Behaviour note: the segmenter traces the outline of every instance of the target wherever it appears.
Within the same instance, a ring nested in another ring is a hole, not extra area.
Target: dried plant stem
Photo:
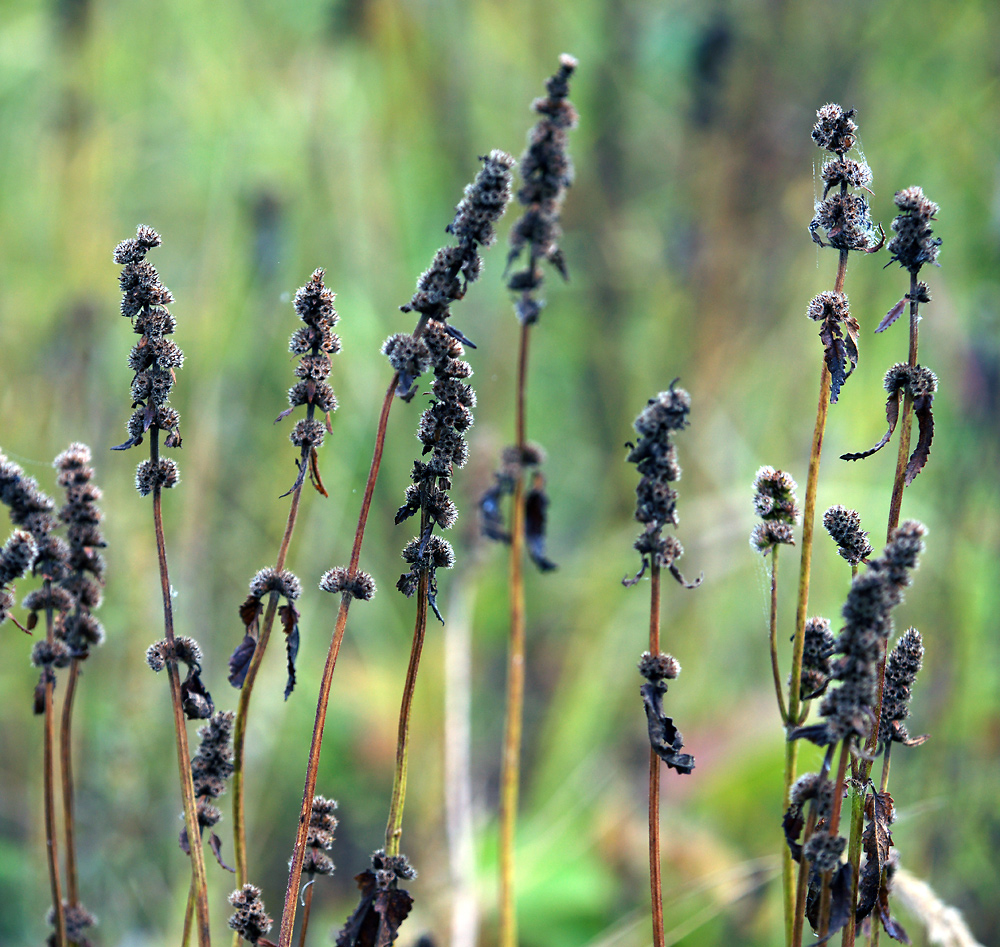
[[[61,887],[56,829],[54,773],[55,753],[55,731],[53,698],[54,682],[49,671],[46,675],[44,690],[43,788],[47,857],[53,906],[55,933],[55,947],[64,947],[66,940],[65,918]],[[51,606],[46,608],[46,639],[51,647],[54,642],[54,629],[53,612]],[[51,581],[47,578],[44,584],[47,592],[51,586]]]
[[[188,947],[190,936],[194,910],[195,898],[194,887],[192,883],[189,887],[188,899],[187,898],[182,936],[181,947]]]
[[[240,692],[233,734],[234,769],[232,778],[234,839],[234,855],[236,863],[236,887],[241,888],[248,880],[244,796],[245,739],[250,700],[257,674],[267,646],[277,610],[279,593],[271,592],[262,622],[253,656]],[[287,521],[274,568],[277,573],[283,570],[292,535],[295,527],[304,481],[293,489]],[[235,934],[234,947],[240,935]]]
[[[65,842],[65,861],[67,888],[67,904],[71,907],[77,907],[79,900],[75,838],[74,793],[72,758],[72,717],[76,688],[80,672],[80,660],[74,657],[71,662],[62,709],[60,736],[60,766],[62,789],[62,804]]]
[[[299,947],[305,947],[314,889],[314,883],[310,882],[306,887],[304,894],[303,915],[300,930]]]
[[[195,895],[197,933],[200,947],[209,947],[211,940],[205,866],[197,817],[185,716],[182,705],[180,679],[176,659],[169,659],[167,663],[175,728],[179,775],[192,871],[192,884]],[[169,643],[174,641],[171,588],[169,578],[162,520],[161,485],[157,482],[153,488],[153,513],[164,614],[165,637]],[[159,457],[159,429],[155,426],[150,431],[151,461],[155,470]]]
[[[777,650],[777,592],[779,544],[775,544],[771,549],[771,580],[769,626],[769,642],[772,670],[776,696],[783,723],[788,724],[788,714],[785,704]]]
[[[838,834],[842,808],[843,792],[848,764],[851,755],[850,746],[850,737],[842,741],[837,775],[833,793],[832,811],[827,829],[829,834],[832,838]],[[818,918],[819,926],[817,933],[820,938],[825,937],[828,932],[830,919],[832,870],[824,872],[822,880],[820,905]]]
[[[309,754],[302,802],[283,909],[278,943],[279,947],[291,947],[299,888],[315,789],[325,722],[333,674],[343,637],[352,595],[343,593],[330,646],[322,675]],[[383,452],[387,423],[399,379],[398,373],[394,373],[384,398],[379,418],[372,460],[363,498],[348,571],[352,577],[356,574],[365,529]],[[426,324],[426,318],[422,316],[414,332],[414,337],[421,335]]]
[[[805,920],[805,912],[810,866],[804,851],[804,843],[815,829],[816,819],[815,804],[810,804],[810,808],[803,834],[803,850],[800,856],[798,877],[795,890],[794,911],[790,942],[793,947],[801,947]]]
[[[905,485],[905,472],[908,461],[911,435],[913,398],[908,392],[904,397],[900,422],[900,439],[887,530],[887,543],[891,538],[892,534],[899,524],[902,496]],[[910,323],[908,363],[911,368],[917,366],[918,330],[918,313],[919,305],[916,274],[910,273]]]
[[[786,723],[793,726],[803,721],[808,710],[801,707],[801,672],[804,648],[805,628],[807,614],[818,480],[832,381],[830,371],[824,359],[821,371],[819,398],[807,479],[803,519],[803,528],[794,641]],[[786,749],[786,761],[784,787],[784,807],[788,807],[790,790],[796,776],[797,751],[792,741]],[[794,931],[789,929],[788,920],[793,907],[789,899],[791,888],[791,865],[789,859],[784,859],[783,886],[785,897],[786,938],[789,944],[794,943]],[[847,270],[848,250],[840,250],[834,292],[842,292]]]
[[[659,823],[660,773],[660,759],[652,748],[650,752],[648,809],[649,829],[649,847],[651,910],[654,947],[664,947],[664,926],[662,900],[661,857]],[[654,656],[660,653],[660,608],[661,572],[659,564],[653,560],[650,573],[651,589],[649,651]]]
[[[524,476],[520,464],[526,441],[526,388],[530,333],[528,324],[521,325],[516,391],[515,442],[519,463],[512,501],[510,556],[510,622],[504,740],[501,767],[499,826],[499,871],[500,875],[499,912],[499,947],[517,947],[517,922],[515,890],[515,843],[523,725],[525,640],[525,608],[523,566],[523,553],[525,540],[524,491]],[[531,268],[535,272],[535,259],[532,255]]]
[[[852,886],[850,903],[856,906],[858,894],[858,867],[860,862],[861,840],[864,816],[864,796],[855,789],[851,795],[851,817],[848,854],[848,860],[852,867]],[[856,922],[854,912],[850,912],[842,936],[842,947],[853,947],[856,936]]]
[[[410,721],[417,674],[426,630],[429,573],[424,572],[420,576],[417,593],[417,604],[413,638],[398,723],[397,744],[393,787],[385,837],[385,851],[388,856],[399,856],[403,813],[407,783]],[[426,527],[422,525],[421,536]]]

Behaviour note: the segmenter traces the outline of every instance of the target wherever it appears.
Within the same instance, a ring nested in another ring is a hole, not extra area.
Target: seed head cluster
[[[920,632],[911,626],[900,638],[887,659],[885,674],[879,738],[881,744],[891,741],[912,745],[923,742],[923,738],[911,739],[903,722],[908,717],[912,687],[921,668],[924,651]]]
[[[508,288],[521,294],[516,305],[517,316],[525,325],[537,321],[543,305],[534,294],[544,280],[537,262],[544,259],[554,266],[565,279],[568,274],[559,244],[561,236],[560,213],[567,189],[573,181],[573,166],[567,150],[568,131],[577,126],[578,114],[568,99],[570,79],[578,64],[574,58],[564,54],[560,59],[560,69],[546,82],[547,96],[535,100],[531,108],[543,117],[530,132],[528,148],[520,158],[519,169],[523,183],[517,194],[518,201],[527,208],[511,229],[508,267],[527,248],[529,265],[509,276]]]
[[[824,163],[822,171],[825,186],[823,199],[816,203],[814,217],[809,226],[812,239],[821,246],[828,245],[838,249],[873,251],[882,245],[880,238],[870,216],[868,202],[864,195],[852,192],[850,188],[867,188],[872,179],[871,170],[864,161],[845,158],[846,154],[856,144],[857,126],[853,119],[856,110],[844,110],[840,105],[830,103],[819,109],[812,136],[817,146],[833,153],[837,157]],[[828,243],[824,243],[819,234],[820,229],[825,231]],[[840,189],[830,195],[829,190],[837,185]]]
[[[794,544],[794,527],[799,515],[795,493],[797,486],[793,478],[787,473],[766,465],[758,469],[754,482],[754,510],[761,520],[751,533],[750,542],[751,548],[765,555],[779,544]]]
[[[335,815],[337,801],[321,796],[313,797],[312,811],[307,836],[307,847],[302,870],[311,876],[320,875],[332,875],[335,868],[334,863],[327,853],[332,849],[335,830],[339,822]]]
[[[134,373],[131,389],[133,413],[127,424],[128,439],[114,449],[126,449],[139,444],[150,430],[157,438],[160,430],[168,432],[162,446],[180,448],[179,413],[167,403],[175,381],[175,372],[184,362],[184,353],[169,337],[175,331],[176,323],[166,306],[174,301],[172,294],[160,281],[157,271],[145,258],[148,251],[162,243],[160,235],[150,227],[139,225],[135,238],[122,241],[114,251],[114,261],[122,266],[119,281],[123,295],[120,313],[132,321],[133,328],[140,340],[131,350],[127,364]],[[143,497],[156,490],[173,488],[179,480],[178,467],[172,459],[158,457],[139,464],[136,475],[136,488]]]
[[[815,617],[807,619],[804,630],[804,645],[800,683],[800,698],[806,700],[821,696],[825,691],[830,680],[831,666],[831,657],[835,651],[835,636],[831,630],[829,620],[821,617]]]
[[[199,828],[211,828],[221,820],[221,812],[212,802],[225,792],[226,782],[232,775],[234,769],[231,743],[235,714],[231,711],[219,711],[212,716],[209,723],[199,729],[198,734],[201,740],[198,750],[190,762],[195,796],[197,801],[197,815]]]
[[[228,899],[235,910],[228,922],[230,928],[235,931],[245,940],[252,944],[256,945],[262,936],[271,929],[274,920],[266,913],[261,896],[261,890],[252,884],[244,884],[242,888],[232,893]]]
[[[925,197],[920,187],[912,186],[896,193],[893,200],[901,212],[893,221],[891,227],[895,234],[887,244],[892,261],[916,274],[925,263],[937,264],[938,251],[942,241],[940,237],[934,237],[930,224],[936,217],[940,207]],[[926,296],[926,284],[922,284]]]
[[[483,266],[477,248],[491,246],[495,239],[494,225],[503,214],[511,196],[511,169],[515,163],[511,155],[495,150],[482,158],[483,166],[474,181],[466,187],[464,197],[457,207],[453,222],[445,229],[457,238],[459,244],[439,249],[427,270],[418,278],[416,290],[409,303],[400,307],[402,312],[420,312],[423,324],[430,320],[438,322],[450,337],[468,342],[460,331],[447,324],[452,304],[464,297],[468,284],[479,278]],[[386,340],[382,350],[398,375],[397,394],[407,400],[413,397],[415,380],[437,361],[425,341],[416,332],[412,335],[399,333]]]
[[[861,529],[860,516],[858,512],[838,504],[829,508],[824,514],[823,519],[824,526],[838,547],[838,553],[854,567],[865,560],[873,553],[873,548],[868,540],[868,532]]]

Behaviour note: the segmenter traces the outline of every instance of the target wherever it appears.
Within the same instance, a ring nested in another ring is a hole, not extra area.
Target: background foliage
[[[892,785],[900,817],[893,834],[906,866],[964,911],[980,941],[997,942],[1000,710],[998,450],[1000,201],[1000,8],[988,0],[717,3],[488,0],[186,0],[148,5],[109,0],[7,1],[0,24],[0,447],[50,490],[50,458],[75,439],[94,446],[109,539],[104,645],[87,664],[80,692],[79,803],[84,901],[101,916],[101,944],[163,944],[177,939],[187,887],[166,687],[144,667],[144,648],[161,634],[150,509],[131,487],[135,458],[103,452],[124,439],[132,336],[120,317],[112,247],[147,222],[165,237],[151,259],[176,297],[177,339],[188,355],[172,400],[183,416],[182,486],[164,498],[179,630],[199,638],[217,705],[235,706],[224,661],[242,634],[236,612],[252,573],[275,557],[294,469],[286,428],[271,425],[292,380],[290,295],[321,265],[337,294],[344,348],[331,376],[342,406],[320,459],[330,499],[309,493],[289,564],[305,581],[299,688],[286,704],[280,655],[266,662],[251,724],[248,793],[251,871],[273,910],[280,908],[319,674],[336,604],[312,589],[323,570],[347,560],[380,397],[390,375],[378,345],[413,322],[397,311],[438,245],[463,187],[491,147],[519,153],[533,118],[527,108],[565,50],[580,58],[572,96],[583,118],[570,143],[578,174],[563,215],[570,284],[549,280],[529,397],[529,433],[549,448],[552,575],[529,577],[529,696],[519,866],[524,945],[646,944],[645,737],[635,664],[645,639],[646,594],[618,582],[634,567],[633,472],[622,462],[632,420],[649,396],[678,376],[693,396],[692,428],[680,436],[683,570],[706,575],[700,590],[666,589],[664,642],[686,669],[667,700],[699,765],[692,777],[664,779],[665,887],[668,937],[694,944],[777,944],[782,736],[768,678],[764,569],[749,550],[751,476],[763,462],[786,469],[804,484],[821,349],[803,310],[813,294],[832,286],[836,254],[816,250],[807,233],[821,155],[808,138],[816,107],[831,100],[857,108],[864,153],[874,170],[873,216],[889,224],[894,190],[917,183],[941,206],[942,268],[926,275],[935,295],[922,326],[922,358],[941,378],[933,457],[905,498],[903,512],[929,524],[928,551],[898,621],[918,624],[928,648],[910,730],[934,734],[922,749],[895,754]],[[414,454],[417,403],[396,406],[362,564],[382,587],[373,604],[353,608],[334,687],[319,789],[341,801],[336,877],[317,896],[315,938],[347,916],[365,855],[381,843],[413,608],[393,590],[407,533],[391,526]],[[473,767],[484,944],[493,938],[495,808],[506,627],[506,553],[475,540],[474,498],[488,485],[499,448],[510,439],[516,330],[496,248],[456,321],[473,340],[479,404],[470,465],[458,476],[460,568],[441,579],[445,616],[473,634]],[[895,451],[849,466],[835,457],[873,444],[884,428],[882,372],[906,354],[905,328],[871,334],[907,283],[881,256],[852,260],[846,287],[863,330],[861,364],[831,414],[818,503],[857,506],[876,546],[883,537]],[[0,665],[0,942],[38,943],[46,904],[40,792],[40,720],[31,716],[30,640],[5,626]],[[420,680],[404,848],[421,872],[403,942],[447,931],[450,891],[442,816],[442,636],[431,633]],[[819,543],[810,612],[837,618],[850,575],[830,542]],[[217,931],[230,880],[210,864]]]

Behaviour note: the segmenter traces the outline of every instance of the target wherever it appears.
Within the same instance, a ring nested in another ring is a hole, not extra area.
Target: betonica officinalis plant
[[[792,417],[801,395],[768,402],[771,438],[727,437],[720,416],[749,399],[737,364],[731,385],[707,384],[690,363],[685,276],[671,281],[713,237],[681,219],[635,226],[627,200],[689,183],[672,161],[690,148],[682,122],[645,154],[640,175],[626,136],[637,114],[623,104],[610,123],[601,99],[631,86],[587,61],[553,56],[519,87],[534,100],[527,145],[517,163],[473,123],[448,125],[464,156],[430,154],[405,99],[379,147],[401,143],[398,172],[412,190],[399,202],[387,181],[358,177],[354,208],[329,181],[344,172],[338,156],[310,167],[312,203],[354,242],[350,254],[317,229],[302,260],[289,243],[281,278],[256,270],[240,325],[225,323],[198,281],[201,248],[182,246],[177,217],[140,210],[168,240],[144,224],[116,249],[124,316],[87,357],[130,348],[126,434],[101,436],[103,462],[75,442],[55,460],[60,497],[41,493],[37,459],[5,428],[0,488],[13,527],[0,552],[0,612],[8,649],[20,648],[38,716],[24,759],[34,770],[35,890],[47,878],[36,940],[83,947],[132,938],[152,943],[451,947],[810,943],[919,939],[910,900],[925,852],[910,853],[930,793],[910,776],[946,729],[932,714],[942,639],[916,609],[948,542],[930,490],[951,439],[950,364],[917,326],[949,297],[927,274],[941,252],[937,206],[916,186],[881,195],[882,148],[859,151],[858,112],[833,104],[820,108],[812,137],[824,155],[813,207],[791,188],[783,205],[801,209],[801,248],[816,259],[815,287],[801,293],[792,330],[811,346],[809,436]],[[438,805],[450,718],[442,710],[442,623],[469,628],[466,782],[470,853],[461,883],[482,926],[449,938],[445,921],[459,894]],[[152,755],[167,756],[159,722],[135,714],[137,689],[155,692],[173,724],[168,821],[140,815],[149,860],[114,855],[139,806],[167,808],[146,787],[167,770],[112,758],[134,729]],[[767,573],[766,616],[718,602],[746,596],[704,538],[748,531],[753,470],[753,539],[738,555]],[[730,798],[721,788],[738,767],[726,741],[750,745],[753,725],[726,702],[740,690],[769,704],[752,757]],[[733,669],[719,625],[761,633],[757,656]],[[730,910],[712,884],[735,864],[756,894]],[[719,483],[738,463],[743,521],[718,516]],[[139,448],[138,498],[123,500],[121,454]],[[465,84],[457,74],[433,91],[445,125]],[[898,450],[887,489],[853,488],[887,459],[889,443]],[[888,350],[909,311],[910,341],[869,376],[876,345]],[[722,845],[711,821],[722,813],[754,840]],[[122,930],[127,897],[146,900],[145,931]],[[222,384],[227,357],[248,362],[240,390]],[[102,235],[102,281],[111,300],[110,238]],[[162,600],[163,630],[141,612],[145,599]],[[92,687],[111,659],[122,688]],[[116,730],[116,750],[96,750],[98,729]],[[385,286],[359,293],[374,267]],[[212,224],[209,242],[218,250],[228,238]],[[775,391],[799,376],[775,370]]]

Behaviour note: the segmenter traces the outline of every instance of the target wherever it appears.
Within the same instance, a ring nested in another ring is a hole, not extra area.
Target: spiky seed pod
[[[270,592],[276,592],[291,601],[297,599],[301,594],[301,584],[298,578],[288,570],[278,571],[271,567],[265,567],[258,571],[250,581],[249,588],[251,596],[259,600]]]
[[[34,539],[31,534],[25,530],[15,530],[7,540],[0,552],[0,586],[6,586],[24,576],[30,568],[36,557],[37,547]]]
[[[865,560],[874,552],[868,540],[868,532],[861,530],[860,515],[855,511],[838,504],[829,508],[824,514],[823,519],[824,526],[838,547],[838,553],[854,567]]]
[[[670,680],[676,679],[682,670],[678,661],[671,655],[663,653],[654,655],[647,651],[641,656],[638,666],[640,674],[649,681]]]
[[[191,760],[191,768],[195,796],[206,799],[216,799],[225,792],[226,782],[232,775],[234,769],[231,743],[235,717],[233,711],[219,711],[212,716],[209,723],[199,729],[198,734],[201,740],[198,750]]]
[[[856,109],[844,110],[839,104],[829,103],[817,110],[817,119],[812,132],[812,137],[817,145],[842,157],[849,150],[854,146],[858,128],[853,119]]]
[[[785,472],[764,464],[756,473],[753,486],[755,491],[753,500],[754,510],[763,522],[756,525],[750,536],[750,544],[752,549],[766,555],[777,545],[794,543],[794,526],[797,522],[799,514],[795,493],[797,486],[793,478]]]
[[[355,599],[367,601],[373,597],[376,591],[374,579],[367,572],[357,571],[352,578],[347,567],[335,567],[324,574],[318,587],[324,591],[336,594],[348,593]]]
[[[337,806],[337,801],[321,796],[314,796],[312,810],[307,837],[308,848],[303,865],[303,872],[312,875],[332,875],[335,867],[327,852],[331,851],[334,840],[334,833],[338,823],[335,813]]]
[[[804,645],[800,689],[802,699],[806,700],[821,696],[825,691],[829,681],[831,669],[830,659],[835,650],[835,637],[830,628],[830,620],[820,617],[813,617],[806,621],[804,632]]]
[[[903,722],[908,717],[912,687],[921,668],[924,652],[921,635],[917,629],[910,627],[900,638],[887,659],[880,724],[880,744],[892,741],[912,745],[923,742],[924,738],[911,739]]]
[[[123,296],[121,306],[122,315],[132,320],[133,329],[141,338],[129,353],[128,364],[134,375],[131,387],[132,407],[137,408],[127,424],[129,439],[113,449],[123,450],[140,444],[148,430],[167,431],[164,447],[180,447],[179,414],[167,404],[175,380],[175,371],[183,364],[184,352],[167,336],[173,333],[176,323],[165,306],[174,301],[171,293],[160,281],[157,271],[145,258],[147,251],[162,243],[158,232],[140,224],[136,237],[122,242],[114,251],[114,261],[122,266],[119,281]],[[137,488],[143,497],[157,488],[173,486],[178,480],[176,467],[163,467],[158,470],[148,464],[135,475]]]
[[[265,911],[260,889],[251,884],[244,884],[242,888],[232,893],[228,899],[235,911],[228,921],[229,927],[250,943],[256,945],[261,937],[269,931],[274,921]]]
[[[934,237],[929,223],[936,218],[940,207],[925,197],[920,187],[912,186],[896,193],[894,200],[901,213],[893,220],[891,228],[896,235],[887,243],[892,260],[915,275],[925,263],[937,264],[937,256],[943,239]]]

